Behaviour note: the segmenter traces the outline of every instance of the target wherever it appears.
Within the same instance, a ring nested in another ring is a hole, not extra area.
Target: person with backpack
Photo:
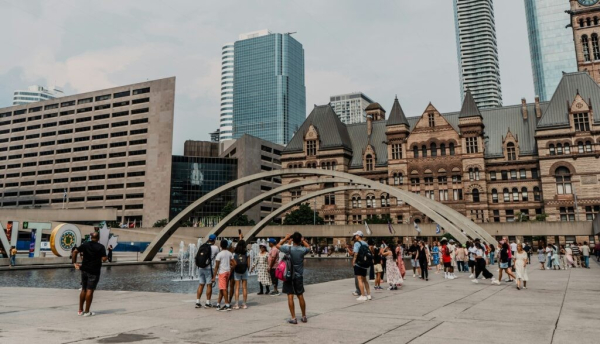
[[[199,284],[197,291],[197,296],[195,308],[213,308],[211,301],[212,291],[213,286],[211,281],[214,274],[213,271],[213,267],[215,258],[219,252],[219,248],[215,245],[216,235],[212,234],[209,237],[207,242],[201,245],[195,258],[195,263],[198,268]],[[206,286],[206,301],[203,307],[200,300],[205,286]]]
[[[247,309],[247,282],[249,274],[249,255],[247,250],[247,246],[245,240],[240,240],[236,245],[233,258],[235,262],[234,266],[235,294],[235,303],[233,307],[234,311],[240,309],[239,302],[239,295],[240,283],[243,290],[243,303],[241,307],[243,309]]]
[[[371,298],[369,283],[367,279],[367,270],[371,265],[373,261],[373,256],[367,244],[364,240],[364,236],[362,231],[357,231],[354,235],[353,239],[354,243],[353,249],[354,255],[353,259],[354,275],[357,277],[361,294],[357,299],[357,301],[364,301],[373,299]]]
[[[291,235],[287,235],[276,245],[277,249],[286,255],[283,260],[279,263],[277,274],[281,271],[282,265],[285,265],[285,269],[287,273],[277,278],[283,279],[283,292],[288,295],[288,306],[292,317],[287,322],[291,324],[297,324],[294,301],[294,294],[298,298],[302,314],[301,321],[307,323],[306,310],[306,303],[303,295],[304,293],[303,274],[304,270],[304,256],[310,252],[310,245],[302,236],[298,231]],[[283,246],[291,237],[293,246],[288,245]]]
[[[228,292],[228,288],[231,271],[231,267],[235,265],[232,253],[228,249],[229,244],[228,240],[221,240],[220,244],[221,250],[215,257],[215,269],[219,278],[219,293],[217,306],[217,310],[222,311],[230,311],[231,309]],[[213,273],[211,283],[214,283],[216,277]],[[224,297],[225,304],[221,307],[219,306]]]
[[[279,262],[279,251],[276,247],[277,241],[273,238],[269,238],[269,245],[270,249],[269,253],[268,262],[271,280],[273,284],[273,290],[270,295],[273,296],[277,296],[281,295],[278,289],[278,280],[275,274],[277,266]]]

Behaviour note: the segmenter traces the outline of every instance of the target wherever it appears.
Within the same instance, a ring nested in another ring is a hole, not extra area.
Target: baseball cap
[[[213,234],[211,234],[210,236],[209,234],[208,240],[211,241],[215,241],[217,238],[217,236]]]
[[[449,242],[451,243],[455,242],[454,239],[450,239]]]
[[[444,237],[444,238],[441,239],[440,242],[448,241],[448,239]]]
[[[275,244],[278,242],[273,238],[269,238],[268,241],[270,243]]]
[[[352,235],[357,236],[364,237],[364,236],[363,232],[359,230],[359,231],[356,232]]]

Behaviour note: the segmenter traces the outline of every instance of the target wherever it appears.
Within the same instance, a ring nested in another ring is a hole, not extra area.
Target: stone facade
[[[600,30],[600,3],[591,4],[593,1],[587,1],[592,5],[587,5],[585,1],[569,0],[572,8],[568,11],[571,16],[571,24],[573,31],[573,39],[574,39],[578,70],[588,72],[596,82],[600,82],[600,44],[599,40]]]
[[[600,210],[600,195],[596,192],[600,173],[600,116],[594,112],[594,104],[600,104],[600,87],[585,73],[565,74],[551,102],[528,103],[524,100],[518,105],[482,110],[478,109],[471,95],[467,93],[460,112],[442,114],[430,103],[419,117],[406,118],[397,98],[388,117],[380,104],[371,104],[367,110],[367,123],[348,125],[341,123],[329,105],[316,106],[283,152],[282,163],[284,168],[304,167],[330,169],[347,172],[401,188],[444,203],[476,222],[508,222],[547,217],[547,221],[591,220]],[[316,198],[316,208],[329,224],[360,224],[374,216],[389,216],[392,223],[432,222],[415,209],[379,191],[351,191]],[[334,185],[317,185],[283,194],[284,203],[316,189]],[[283,184],[295,182],[301,178],[283,177]]]

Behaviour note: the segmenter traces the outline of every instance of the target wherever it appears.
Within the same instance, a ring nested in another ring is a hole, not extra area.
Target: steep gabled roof
[[[351,151],[352,147],[347,127],[343,124],[330,105],[328,105],[316,106],[290,141],[284,150],[286,152],[290,152],[303,151],[304,147],[304,137],[312,124],[317,130],[319,134],[319,149],[345,148]]]
[[[375,151],[376,159],[376,166],[382,166],[386,164],[388,159],[387,152],[386,125],[385,121],[374,121],[373,123],[372,132],[370,138],[367,134],[367,124],[365,123],[352,124],[347,126],[352,144],[352,149],[353,153],[350,167],[355,168],[360,168],[363,164],[363,159],[362,155],[369,143]]]
[[[481,114],[471,93],[469,90],[467,90],[462,106],[459,117],[460,118],[476,117],[477,116],[481,117]]]
[[[404,124],[408,126],[409,126],[409,123],[399,102],[397,96],[394,101],[394,103],[391,112],[387,121],[387,126],[398,125]]]
[[[587,72],[577,72],[572,73],[564,74],[554,94],[551,99],[548,107],[543,113],[538,125],[539,129],[565,126],[569,126],[569,119],[568,114],[569,110],[567,106],[573,102],[578,92],[586,102],[591,101],[590,107],[600,106],[600,88],[590,76]],[[600,122],[600,111],[594,111],[594,122]]]

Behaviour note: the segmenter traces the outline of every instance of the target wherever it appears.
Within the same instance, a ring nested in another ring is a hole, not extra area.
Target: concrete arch
[[[373,187],[356,185],[354,186],[343,186],[320,190],[313,192],[284,205],[277,209],[266,217],[253,227],[249,233],[245,236],[247,241],[252,241],[259,232],[273,219],[297,205],[301,204],[314,198],[329,193],[341,191],[362,190],[373,190]],[[465,241],[468,240],[467,236],[461,231],[443,219],[440,219],[442,225],[445,221],[448,227],[453,234],[456,234]]]
[[[297,169],[286,169],[263,172],[241,178],[235,181],[222,186],[202,197],[185,209],[166,225],[150,244],[142,256],[142,260],[147,261],[152,260],[158,251],[172,234],[179,228],[184,217],[205,203],[223,192],[264,178],[276,176],[327,176],[347,179],[351,182],[370,186],[374,189],[387,192],[391,196],[412,206],[439,224],[451,233],[461,236],[461,230],[467,235],[473,237],[479,237],[492,244],[497,244],[496,240],[483,229],[465,217],[449,207],[424,197],[384,184],[379,183],[366,178],[339,171],[317,169],[299,168]]]
[[[329,183],[352,183],[349,180],[341,178],[320,178],[315,180],[309,180],[288,184],[271,190],[259,195],[243,204],[237,208],[227,216],[220,221],[210,232],[208,235],[213,234],[218,236],[227,226],[228,223],[237,216],[242,214],[249,209],[263,201],[263,200],[289,190],[299,187],[318,184]]]

